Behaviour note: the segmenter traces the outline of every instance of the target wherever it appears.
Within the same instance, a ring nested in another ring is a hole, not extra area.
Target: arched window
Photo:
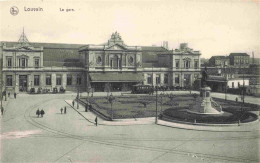
[[[98,56],[97,61],[98,64],[101,64],[102,60],[101,56]]]
[[[134,59],[132,58],[134,57],[130,56],[129,61],[130,64],[133,64]]]

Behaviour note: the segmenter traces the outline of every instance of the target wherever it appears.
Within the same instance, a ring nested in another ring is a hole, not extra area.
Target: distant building
[[[229,57],[230,61],[230,65],[236,67],[249,67],[249,63],[250,65],[249,60],[250,56],[246,53],[230,53]]]
[[[223,56],[212,56],[209,60],[209,66],[216,67],[229,67],[230,65],[229,57]]]

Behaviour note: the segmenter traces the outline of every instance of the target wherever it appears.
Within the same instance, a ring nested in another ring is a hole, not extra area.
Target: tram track
[[[110,146],[110,147],[115,148],[119,148],[136,149],[150,151],[177,154],[186,156],[193,155],[197,156],[197,157],[227,161],[244,162],[259,162],[259,160],[249,159],[241,157],[233,157],[218,155],[202,153],[193,152],[175,149],[168,149],[156,147],[146,146],[136,145],[124,143],[121,142],[124,141],[207,141],[216,140],[216,138],[208,139],[197,138],[191,139],[192,138],[182,139],[177,139],[167,138],[163,139],[141,138],[122,138],[97,137],[82,135],[76,135],[69,132],[61,131],[57,129],[52,128],[37,121],[30,114],[34,108],[36,108],[40,106],[40,104],[37,104],[30,107],[25,111],[24,116],[27,122],[36,127],[48,132],[49,133],[53,134],[54,137],[59,138],[70,138],[80,140],[84,142],[88,142],[93,143]],[[243,138],[243,137],[233,137],[225,139],[224,140],[235,140]],[[259,138],[259,136],[255,136],[257,137],[244,137],[244,138],[248,139],[252,139]],[[42,102],[42,104],[46,102],[51,100],[47,100]],[[120,143],[116,142],[110,142],[113,141],[120,141]],[[60,158],[56,160],[57,162]],[[220,139],[222,140],[224,139],[223,138]],[[52,136],[51,134],[50,137]]]

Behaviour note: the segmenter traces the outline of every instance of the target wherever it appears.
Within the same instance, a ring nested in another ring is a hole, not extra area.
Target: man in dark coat
[[[3,115],[4,111],[4,107],[2,107],[1,110],[1,115]]]
[[[15,91],[14,96],[15,100],[16,99],[16,95],[17,95]]]
[[[42,109],[40,113],[41,115],[42,118],[45,113],[43,109]]]
[[[72,101],[72,104],[74,108],[74,101]]]
[[[95,124],[97,127],[97,125],[98,120],[96,116],[95,120]]]
[[[40,112],[39,108],[36,112],[36,114],[39,118]]]
[[[62,115],[63,109],[62,107],[60,110]]]
[[[64,108],[64,114],[66,114],[66,110],[67,110],[65,106]]]

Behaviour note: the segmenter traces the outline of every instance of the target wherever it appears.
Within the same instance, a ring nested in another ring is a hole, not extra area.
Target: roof
[[[84,46],[84,44],[77,44],[61,43],[44,43],[34,42],[30,42],[31,45],[35,47],[39,47],[43,46],[45,48],[55,48],[70,49],[78,49],[80,47]],[[5,42],[7,47],[11,47],[18,44],[18,42],[9,42],[3,41],[4,44]]]
[[[225,77],[221,76],[215,76],[209,75],[207,81],[217,81],[221,82],[222,80],[222,82],[226,81]]]
[[[123,82],[140,82],[144,80],[143,77],[142,73],[102,73],[104,74],[96,73],[90,73],[90,78],[92,82]]]
[[[250,56],[246,53],[230,53],[229,57],[230,56]]]
[[[79,58],[78,48],[84,45],[80,44],[67,44],[47,43],[30,43],[31,46],[36,47],[43,47],[43,66],[50,67],[54,66],[55,67],[63,67],[61,66],[70,67],[82,67],[83,65]],[[5,42],[7,47],[11,47],[18,44],[18,42]]]
[[[228,59],[228,57],[224,56],[213,56],[210,58],[221,59]]]
[[[169,51],[167,49],[163,47],[153,46],[141,46],[143,52],[144,51],[159,52],[164,52]]]
[[[155,68],[158,64],[158,55],[161,54],[169,53],[169,50],[165,49],[164,47],[152,46],[143,46],[141,47],[142,49],[142,58],[143,66],[146,67],[154,66]]]

